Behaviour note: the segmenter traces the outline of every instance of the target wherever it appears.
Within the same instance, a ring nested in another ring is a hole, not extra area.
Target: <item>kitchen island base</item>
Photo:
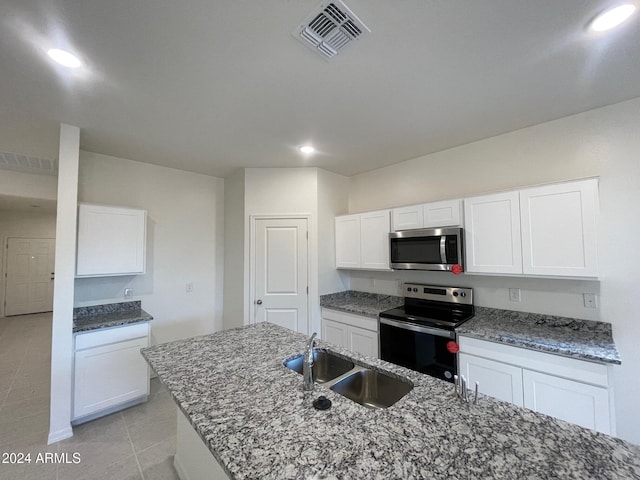
[[[176,453],[174,457],[174,466],[180,480],[228,480],[228,476],[199,436],[182,412],[177,407],[177,432]]]

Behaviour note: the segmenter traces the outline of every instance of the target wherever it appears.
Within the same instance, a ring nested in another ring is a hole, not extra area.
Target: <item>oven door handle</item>
[[[422,326],[394,320],[382,317],[380,317],[380,323],[383,324],[402,329],[422,333],[430,334],[436,336],[448,338],[455,339],[455,332],[441,329],[426,327]]]

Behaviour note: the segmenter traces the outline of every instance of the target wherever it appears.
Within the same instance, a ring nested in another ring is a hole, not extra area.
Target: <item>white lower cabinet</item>
[[[481,393],[603,433],[615,435],[615,427],[613,405],[613,395],[608,366],[601,364],[579,360],[461,336],[459,340],[460,347],[459,360],[459,370],[472,388],[477,381]]]
[[[459,353],[460,371],[469,381],[472,388],[478,381],[480,392],[498,399],[520,406],[524,406],[522,369],[514,366],[497,362],[480,357]]]
[[[612,429],[609,412],[609,391],[605,388],[586,384],[538,372],[523,369],[524,397],[524,406],[533,410],[539,412],[577,424],[581,426],[605,433],[612,433]]]
[[[149,322],[142,323],[75,334],[73,413],[73,424],[79,424],[146,400],[149,393],[149,376],[148,365],[140,353],[141,349],[149,346]]]
[[[379,358],[378,336],[378,319],[358,315],[340,312],[323,307],[322,312],[322,339],[330,343],[346,348],[355,352],[375,358]]]

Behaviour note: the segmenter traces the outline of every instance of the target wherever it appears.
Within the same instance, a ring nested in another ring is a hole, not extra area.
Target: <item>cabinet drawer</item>
[[[378,331],[378,319],[354,314],[345,313],[334,310],[323,308],[322,311],[322,318],[332,320],[352,326],[369,330],[376,332]]]
[[[149,331],[149,322],[143,322],[125,326],[118,326],[96,331],[76,334],[75,341],[75,350],[77,351],[98,346],[110,344],[143,337],[148,337]]]

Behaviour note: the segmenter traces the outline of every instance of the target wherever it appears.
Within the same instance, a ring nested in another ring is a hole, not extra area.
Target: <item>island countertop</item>
[[[232,479],[285,479],[330,478],[369,479],[522,478],[605,479],[640,478],[640,448],[621,440],[487,397],[481,397],[478,405],[466,404],[456,398],[451,384],[413,371],[320,342],[335,352],[353,358],[355,362],[405,377],[415,384],[413,390],[391,408],[370,410],[322,386],[309,393],[302,390],[302,376],[285,368],[282,363],[284,359],[302,351],[306,342],[304,335],[267,323],[261,323],[143,349],[142,353],[212,454]],[[328,411],[316,411],[310,403],[322,394],[334,403]]]
[[[621,360],[613,339],[611,323],[601,322],[522,312],[481,307],[476,307],[474,317],[456,329],[458,335],[466,336],[533,350],[589,361],[608,364],[621,364]]]

